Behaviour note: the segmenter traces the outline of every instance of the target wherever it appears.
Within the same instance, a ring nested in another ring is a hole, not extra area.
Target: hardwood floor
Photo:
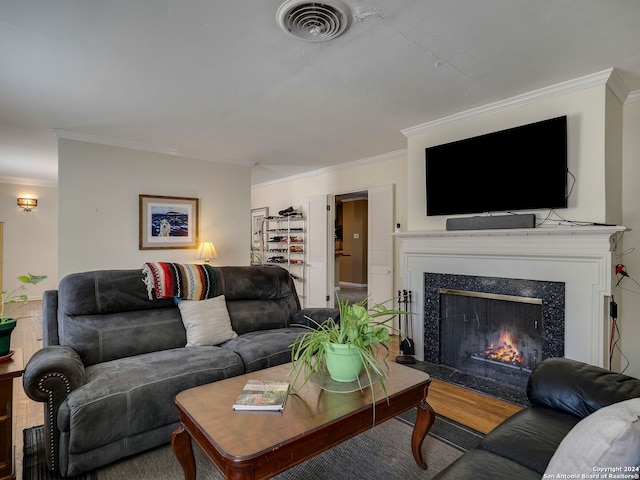
[[[521,409],[519,406],[435,379],[433,379],[429,392],[428,401],[437,413],[483,433],[487,433],[504,420]],[[14,382],[13,430],[15,450],[14,467],[17,479],[22,479],[23,435],[23,429],[44,424],[44,404],[32,401],[25,394],[22,385],[22,378],[16,378]],[[20,320],[12,335],[12,347],[22,347],[25,365],[36,350],[42,349],[43,341],[36,325],[41,313],[41,302],[37,301],[28,304],[21,314],[34,316],[35,318],[25,318]],[[394,342],[391,349],[393,357],[398,354],[397,342]]]
[[[433,378],[429,389],[428,402],[437,413],[485,434],[489,432],[507,418],[521,410],[520,406],[446,382]],[[390,349],[392,357],[398,354],[398,345],[395,341]]]
[[[485,434],[489,432],[503,421],[523,409],[520,406],[507,402],[442,381],[433,378],[429,392],[428,401],[436,412],[459,423],[470,427]]]

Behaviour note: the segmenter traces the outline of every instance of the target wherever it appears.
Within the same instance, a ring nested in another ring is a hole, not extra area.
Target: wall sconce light
[[[37,199],[29,198],[17,198],[17,205],[24,209],[25,212],[30,212],[33,208],[37,207]]]
[[[210,260],[212,259],[218,258],[217,252],[212,242],[207,241],[201,243],[199,249],[197,258],[204,261],[205,264],[210,264]]]

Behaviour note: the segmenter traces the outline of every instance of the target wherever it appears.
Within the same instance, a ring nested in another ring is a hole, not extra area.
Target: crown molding
[[[298,180],[304,178],[313,177],[339,170],[374,164],[382,161],[391,160],[403,156],[407,157],[407,148],[398,150],[361,159],[315,170],[273,180],[252,185],[251,189],[260,188],[294,180]]]
[[[607,85],[614,94],[619,100],[623,104],[625,103],[629,94],[629,90],[619,75],[616,69],[614,68],[611,73],[610,77],[606,82]]]
[[[67,139],[105,145],[131,149],[135,150],[181,157],[215,162],[239,166],[245,166],[250,167],[254,163],[244,160],[237,160],[215,157],[215,158],[176,149],[134,142],[132,141],[82,133],[58,129],[54,129],[53,133],[59,138]]]
[[[626,99],[625,104],[640,102],[640,90],[637,90],[630,92]]]
[[[610,78],[614,77],[612,91],[623,103],[628,95],[623,93],[626,88],[613,67],[606,70],[572,80],[560,83],[480,107],[474,108],[429,122],[402,130],[400,131],[407,137],[411,137],[425,133],[435,128],[465,119],[484,116],[547,99],[548,99],[600,85],[608,84]]]
[[[26,178],[14,177],[0,176],[0,183],[16,185],[23,185],[36,187],[40,187],[57,188],[59,184],[54,180],[49,181],[47,180],[42,180]]]

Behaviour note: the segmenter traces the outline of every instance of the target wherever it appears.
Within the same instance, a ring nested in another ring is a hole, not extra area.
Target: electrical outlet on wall
[[[359,239],[359,233],[354,233],[353,236],[354,239]]]

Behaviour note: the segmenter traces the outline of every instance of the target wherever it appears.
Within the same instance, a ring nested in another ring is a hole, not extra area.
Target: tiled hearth
[[[600,366],[608,367],[608,334],[609,328],[608,307],[614,275],[614,244],[624,227],[572,227],[501,230],[408,232],[395,235],[402,240],[402,274],[405,288],[411,291],[414,299],[412,323],[417,360],[425,360],[425,350],[432,334],[425,330],[425,273],[502,278],[531,280],[562,283],[565,289],[564,336],[564,356]]]

